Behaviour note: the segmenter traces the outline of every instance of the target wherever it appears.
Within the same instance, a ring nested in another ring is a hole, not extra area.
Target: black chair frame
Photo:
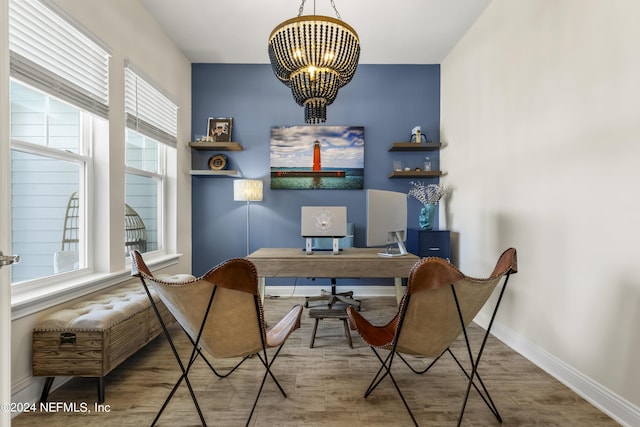
[[[184,329],[182,329],[192,344],[192,349],[186,367],[182,361],[168,329],[152,296],[144,277],[139,273],[138,275],[154,310],[156,316],[160,324],[182,373],[177,381],[150,426],[155,426],[164,411],[182,382],[184,380],[203,426],[207,425],[188,376],[191,369],[199,355],[214,373],[218,378],[224,378],[228,376],[238,368],[248,359],[252,358],[253,354],[245,356],[234,366],[224,374],[217,371],[207,358],[203,355],[198,345],[217,290],[217,286],[213,287],[201,326],[195,341],[191,337]],[[264,334],[261,333],[262,341],[262,350],[263,354],[255,353],[265,368],[265,372],[246,424],[248,426],[253,414],[268,375],[271,377],[284,397],[288,397],[285,392],[271,371],[271,366],[277,357],[284,344],[279,346],[269,362],[267,352]],[[258,296],[254,296],[256,309],[256,313],[260,312]]]
[[[465,368],[449,347],[431,362],[426,368],[419,370],[413,367],[396,349],[399,337],[402,332],[402,324],[404,320],[405,312],[402,312],[399,320],[398,333],[394,341],[393,346],[386,358],[382,357],[377,349],[370,347],[382,365],[371,382],[364,395],[366,399],[382,381],[385,377],[389,376],[415,426],[419,425],[391,371],[392,365],[396,354],[415,374],[425,374],[445,353],[449,353],[467,378],[468,382],[463,403],[458,418],[457,427],[461,424],[472,386],[482,398],[489,409],[499,422],[502,422],[502,418],[486,387],[479,374],[478,369],[479,364],[505,290],[512,270],[509,270],[506,274],[489,322],[477,354],[474,357],[469,338],[454,285],[450,285],[461,325],[471,368],[470,374]],[[408,304],[412,295],[408,294],[404,303]],[[480,386],[476,383],[476,379]]]

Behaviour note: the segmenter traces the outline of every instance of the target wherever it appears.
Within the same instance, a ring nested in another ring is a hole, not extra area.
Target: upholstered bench
[[[47,376],[40,400],[46,401],[55,376],[64,376],[98,377],[98,403],[104,402],[104,377],[124,361],[156,337],[162,330],[145,291],[139,282],[97,295],[91,299],[54,312],[39,320],[33,329],[33,338],[32,367],[34,376]],[[166,326],[176,321],[156,295],[152,294]],[[177,282],[194,278],[190,275],[163,277]]]

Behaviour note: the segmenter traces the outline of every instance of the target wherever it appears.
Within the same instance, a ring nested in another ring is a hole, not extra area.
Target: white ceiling
[[[387,2],[380,0],[333,0],[342,19],[356,30],[360,38],[361,46],[360,64],[439,64],[484,10],[491,0],[392,0]],[[269,33],[282,21],[297,16],[301,0],[140,0],[176,44],[193,63],[269,63],[267,49]],[[330,0],[315,0],[315,14],[336,17]],[[314,15],[314,0],[306,0],[303,15]]]

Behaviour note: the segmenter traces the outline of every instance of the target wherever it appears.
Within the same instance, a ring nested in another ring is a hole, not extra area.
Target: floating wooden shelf
[[[437,142],[433,143],[424,143],[402,142],[394,142],[388,149],[388,151],[433,151],[438,150],[441,146],[441,144]]]
[[[243,148],[241,144],[236,142],[189,142],[189,146],[194,149],[199,150],[205,150],[209,151],[213,150],[228,151],[243,151]]]
[[[443,175],[441,171],[394,171],[388,175],[388,178],[418,178],[435,177],[439,177]]]
[[[190,170],[190,175],[211,176],[217,176],[236,177],[240,177],[241,173],[236,170]]]

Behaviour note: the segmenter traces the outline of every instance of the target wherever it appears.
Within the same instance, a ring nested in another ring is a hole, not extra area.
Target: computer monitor
[[[387,246],[385,251],[378,254],[384,256],[399,256],[406,255],[407,251],[404,242],[406,240],[407,218],[407,196],[405,193],[383,190],[376,190],[368,189],[367,194],[367,233],[366,238],[368,247]]]

